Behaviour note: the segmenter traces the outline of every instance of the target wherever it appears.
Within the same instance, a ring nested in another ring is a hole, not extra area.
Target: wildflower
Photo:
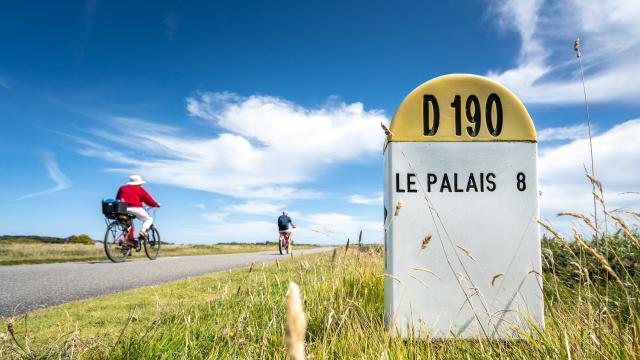
[[[223,332],[225,336],[232,337],[234,336],[234,332],[228,327],[226,327]]]

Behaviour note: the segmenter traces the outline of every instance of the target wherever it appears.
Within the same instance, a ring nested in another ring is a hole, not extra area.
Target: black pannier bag
[[[109,199],[102,201],[102,212],[107,218],[114,219],[118,218],[119,215],[126,215],[127,211],[128,203],[124,202],[116,201]]]

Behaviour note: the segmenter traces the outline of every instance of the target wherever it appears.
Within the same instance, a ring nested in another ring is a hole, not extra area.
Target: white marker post
[[[384,304],[386,325],[402,336],[429,336],[433,338],[516,338],[532,331],[531,324],[544,327],[539,227],[538,223],[537,146],[534,124],[522,103],[507,89],[495,82],[479,76],[457,74],[438,77],[419,86],[404,99],[393,118],[384,152],[385,260],[385,285]]]

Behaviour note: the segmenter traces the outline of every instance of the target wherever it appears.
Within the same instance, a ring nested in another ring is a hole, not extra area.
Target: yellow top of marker
[[[390,127],[389,141],[409,142],[414,141],[521,141],[536,142],[536,132],[532,119],[521,101],[508,89],[496,82],[480,76],[467,74],[451,74],[438,77],[428,81],[417,87],[402,101],[393,118]]]

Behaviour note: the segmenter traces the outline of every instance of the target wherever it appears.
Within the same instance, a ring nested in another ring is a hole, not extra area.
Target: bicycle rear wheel
[[[161,243],[159,233],[153,224],[149,229],[147,233],[148,238],[144,242],[144,246],[145,252],[147,256],[150,260],[155,260],[159,254]]]
[[[117,221],[113,221],[107,228],[104,239],[104,247],[107,257],[113,262],[121,262],[126,261],[131,252],[131,248],[127,245],[126,240],[127,228]]]

